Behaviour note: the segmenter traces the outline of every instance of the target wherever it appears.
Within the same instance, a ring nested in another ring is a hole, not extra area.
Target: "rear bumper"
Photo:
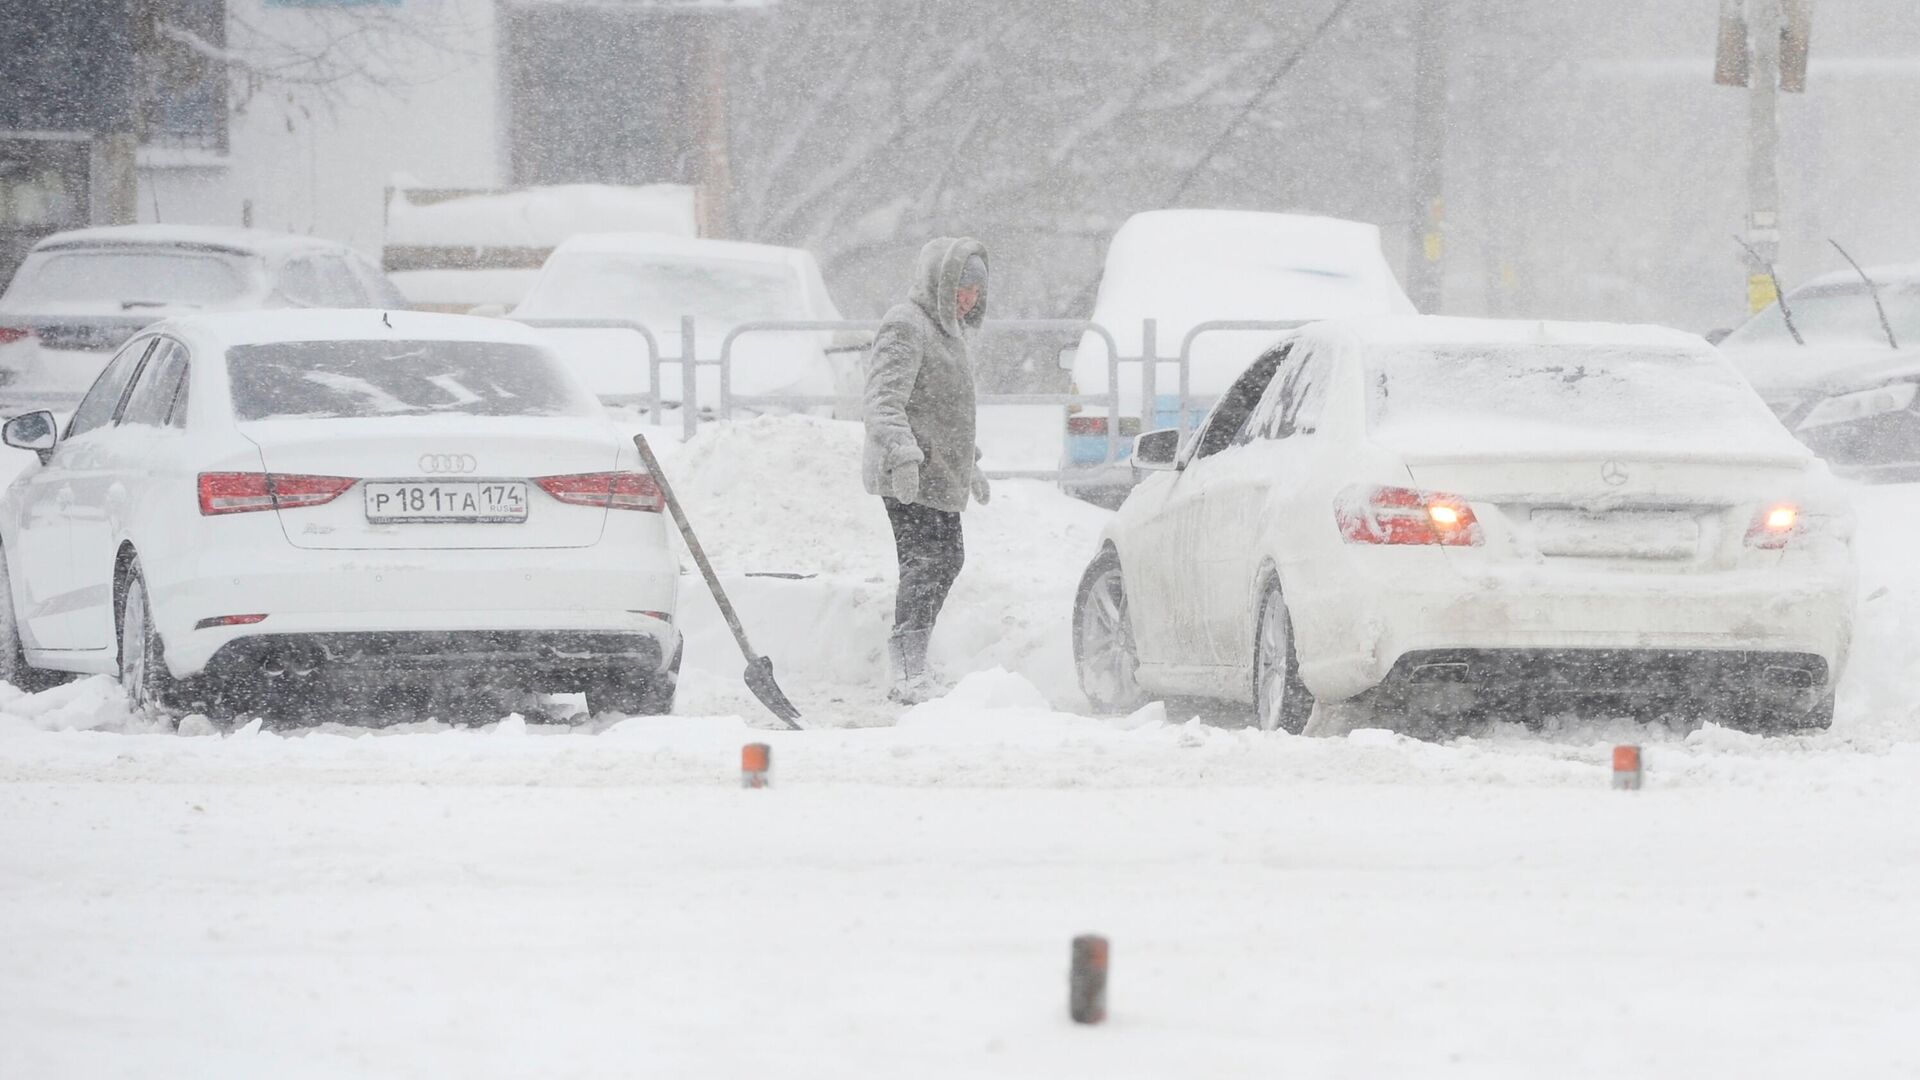
[[[1423,694],[1465,689],[1468,703],[1528,704],[1532,713],[1550,711],[1557,705],[1600,699],[1628,703],[1666,703],[1685,699],[1710,703],[1748,699],[1793,706],[1808,712],[1832,689],[1831,673],[1825,658],[1809,653],[1720,650],[1621,649],[1454,649],[1403,653],[1375,692],[1389,700],[1404,700]]]
[[[662,548],[604,541],[592,547],[548,550],[315,551],[290,548],[281,540],[278,546],[229,547],[198,553],[181,564],[147,563],[155,620],[164,640],[168,667],[177,678],[197,676],[222,656],[247,656],[263,646],[240,644],[260,639],[301,640],[330,647],[335,658],[365,665],[384,651],[395,655],[384,670],[407,666],[473,670],[491,663],[542,662],[548,652],[596,652],[567,646],[614,638],[615,652],[653,654],[656,670],[670,660],[680,641],[672,620],[677,607],[678,573],[672,556]],[[200,627],[201,620],[256,613],[266,618],[250,625]]]
[[[222,690],[245,695],[287,688],[350,688],[457,677],[465,688],[506,687],[553,692],[582,691],[610,674],[663,673],[679,646],[678,633],[667,620],[651,620],[643,630],[616,632],[542,631],[501,631],[274,633],[238,637],[217,648],[201,675],[216,681]]]
[[[1435,653],[1525,654],[1534,660],[1494,665],[1526,682],[1542,657],[1561,655],[1598,663],[1573,664],[1568,671],[1607,680],[1613,660],[1631,660],[1642,676],[1677,657],[1693,657],[1712,671],[1750,672],[1756,656],[1783,655],[1820,677],[1816,689],[1828,688],[1843,670],[1850,645],[1856,586],[1851,559],[1809,557],[1744,571],[1710,573],[1466,574],[1457,572],[1438,549],[1407,549],[1389,566],[1375,562],[1327,588],[1315,589],[1305,583],[1290,589],[1303,679],[1316,696],[1331,700],[1350,698],[1394,679],[1404,663]],[[1477,661],[1466,669],[1477,676],[1498,673]]]

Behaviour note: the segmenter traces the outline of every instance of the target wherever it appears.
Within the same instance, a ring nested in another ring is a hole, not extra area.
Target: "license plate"
[[[1531,516],[1535,545],[1543,555],[1597,558],[1685,559],[1696,555],[1700,538],[1700,523],[1687,511],[1622,511],[1601,513],[1537,509]]]
[[[462,481],[446,482],[377,481],[364,483],[365,514],[368,522],[458,522],[513,523],[524,522],[527,516],[528,498],[526,483],[515,481]]]

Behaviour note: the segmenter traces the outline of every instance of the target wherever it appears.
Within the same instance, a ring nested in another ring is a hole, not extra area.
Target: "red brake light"
[[[615,509],[657,512],[663,510],[664,500],[657,484],[647,474],[631,472],[609,472],[605,473],[573,474],[535,478],[534,482],[556,500],[567,504]]]
[[[1104,436],[1107,431],[1107,418],[1103,416],[1086,416],[1076,415],[1067,417],[1066,428],[1068,435],[1087,436]]]
[[[1458,496],[1397,487],[1350,487],[1336,499],[1335,518],[1342,536],[1349,543],[1393,545],[1481,546],[1485,538],[1470,505]]]
[[[267,614],[241,614],[203,618],[196,623],[195,629],[202,629],[228,626],[253,625],[263,622],[267,618]]]
[[[1784,549],[1801,530],[1801,515],[1796,505],[1783,503],[1762,508],[1756,515],[1747,532],[1745,539],[1748,546],[1766,550]]]
[[[198,493],[201,513],[208,516],[274,509],[292,509],[322,505],[338,497],[357,483],[354,478],[285,474],[223,472],[199,474]]]
[[[0,345],[9,344],[35,336],[31,328],[0,326]]]

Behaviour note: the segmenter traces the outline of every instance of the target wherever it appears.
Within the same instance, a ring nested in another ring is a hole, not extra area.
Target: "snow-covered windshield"
[[[1860,343],[1884,345],[1887,339],[1871,294],[1864,282],[1807,288],[1789,296],[1789,306],[1795,326],[1808,343]],[[1920,341],[1920,283],[1909,282],[1881,287],[1880,298],[1897,340],[1903,344]],[[1754,316],[1725,339],[1726,346],[1794,344],[1778,303]]]
[[[25,262],[0,301],[0,309],[23,312],[81,307],[115,313],[154,307],[212,307],[236,300],[246,291],[248,282],[241,257],[178,251],[86,250],[47,252],[33,255]]]
[[[317,341],[236,346],[228,350],[227,361],[235,417],[243,422],[278,418],[327,419],[440,414],[491,416],[592,416],[596,406],[564,373],[548,353],[538,347],[511,343],[423,340],[419,341]]]
[[[694,316],[700,329],[722,329],[747,322],[794,320],[806,317],[802,280],[793,269],[776,263],[718,259],[691,259],[618,252],[580,252],[557,258],[548,265],[520,313],[542,317],[632,319],[654,327],[677,328],[682,316]]]
[[[1549,449],[1570,440],[1617,442],[1715,432],[1734,438],[1779,427],[1753,389],[1727,361],[1709,350],[1631,346],[1497,344],[1379,345],[1367,354],[1369,431],[1394,443],[1425,444],[1499,440]]]

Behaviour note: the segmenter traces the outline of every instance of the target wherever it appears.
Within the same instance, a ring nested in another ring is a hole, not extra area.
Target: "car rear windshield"
[[[571,381],[547,351],[534,346],[509,343],[453,341],[370,341],[352,340],[258,344],[229,348],[227,362],[235,418],[252,422],[275,418],[332,419],[447,414],[485,416],[590,416],[595,409],[592,400]]]
[[[1711,429],[1728,435],[1773,430],[1778,425],[1751,387],[1725,359],[1708,349],[1585,345],[1447,344],[1378,346],[1369,351],[1369,430],[1397,442],[1426,443],[1497,440],[1505,435],[1551,447],[1575,432],[1607,439],[1697,437]]]
[[[205,308],[228,303],[242,296],[249,283],[241,257],[207,253],[125,250],[48,251],[31,256],[20,268],[0,305],[12,311],[29,312],[39,309],[81,307],[114,313],[169,307]]]

